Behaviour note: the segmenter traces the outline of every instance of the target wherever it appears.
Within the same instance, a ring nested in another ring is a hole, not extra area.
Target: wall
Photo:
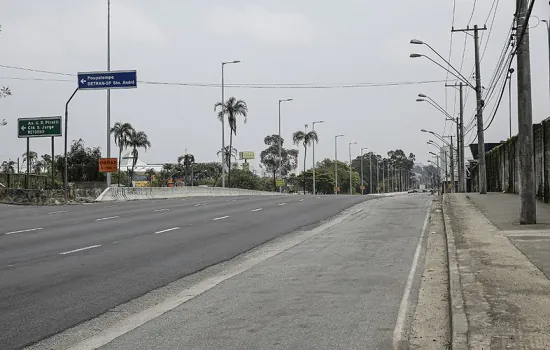
[[[99,195],[96,201],[122,201],[133,200],[156,199],[164,199],[203,196],[228,196],[251,195],[257,196],[260,195],[280,195],[276,192],[268,192],[230,188],[210,187],[192,187],[175,187],[171,188],[167,187],[156,188],[140,187],[111,187],[107,189]]]
[[[513,137],[490,151],[486,155],[487,179],[487,191],[492,192],[496,192],[519,193],[519,164],[517,140],[517,135]],[[536,192],[537,198],[546,202],[550,202],[550,117],[539,124],[533,125],[534,159],[534,163],[536,183]],[[472,191],[478,191],[478,167],[476,166],[471,170],[472,182]]]

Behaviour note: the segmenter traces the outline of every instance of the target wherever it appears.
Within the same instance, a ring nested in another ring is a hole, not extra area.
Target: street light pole
[[[313,193],[315,196],[316,192],[316,177],[315,179],[316,173],[315,153],[315,142],[313,142],[312,144],[312,148],[313,166]],[[316,122],[312,122],[312,130],[315,131],[315,124],[325,123],[323,122],[325,121],[314,121]]]
[[[334,179],[335,177],[334,191],[337,196],[338,193],[338,176],[337,169],[338,171],[337,164],[338,160],[337,153],[337,141],[338,137],[342,137],[346,135],[343,135],[345,134],[335,135],[335,159],[334,161],[335,165],[334,172],[335,170]]]
[[[362,148],[360,149],[361,157],[360,159],[361,163],[361,195],[364,195],[364,183],[363,166],[363,161],[364,155],[363,150],[365,150],[368,148]]]
[[[350,162],[349,167],[349,175],[350,185],[349,194],[351,195],[353,194],[352,187],[352,162],[351,149],[351,145],[357,144],[357,142],[351,142],[348,144],[349,148],[349,158]]]
[[[371,183],[373,182],[372,175],[372,157],[373,153],[371,152],[369,152],[369,194],[371,194],[373,193],[372,188],[373,184]]]
[[[226,170],[225,147],[225,116],[222,108],[222,116],[221,120],[222,128],[222,147],[221,151],[222,157],[222,188],[225,188],[225,176]],[[220,103],[225,104],[224,85],[224,66],[228,64],[233,64],[240,63],[240,61],[236,60],[235,61],[223,62],[221,64],[221,95],[222,99]]]
[[[278,132],[279,152],[279,179],[282,179],[282,149],[281,128],[281,104],[282,102],[286,102],[293,101],[293,100],[294,99],[291,98],[283,100],[278,100]],[[279,192],[282,193],[282,186],[279,186]]]
[[[550,20],[545,20],[547,19],[541,21],[544,22],[545,22],[547,27],[548,35],[548,40],[549,58],[549,90],[550,88]],[[550,90],[549,91],[550,93]]]

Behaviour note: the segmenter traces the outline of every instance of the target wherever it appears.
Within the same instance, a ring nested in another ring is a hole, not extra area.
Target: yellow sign
[[[134,183],[134,187],[150,187],[150,185],[149,181],[135,181]]]
[[[250,151],[242,151],[244,152],[239,152],[239,156],[240,160],[248,160],[255,159],[255,153]]]
[[[339,192],[340,191],[340,187],[335,187],[334,190],[335,192]]]
[[[366,187],[362,185],[361,187],[360,185],[360,190],[365,190]]]
[[[285,183],[284,179],[279,179],[277,180],[276,181],[276,186],[284,186],[285,184]]]
[[[117,158],[100,158],[99,165],[99,172],[106,173],[110,173],[117,172],[117,167],[118,169],[117,162]]]

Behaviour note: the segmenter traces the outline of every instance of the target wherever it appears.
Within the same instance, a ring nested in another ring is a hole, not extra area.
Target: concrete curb
[[[447,207],[449,199],[448,195],[444,193],[441,207],[443,213],[445,234],[447,245],[448,270],[449,286],[449,292],[450,300],[449,307],[451,322],[451,349],[469,349],[468,338],[468,323],[464,307],[465,304],[461,282],[455,243],[455,238],[448,213]]]

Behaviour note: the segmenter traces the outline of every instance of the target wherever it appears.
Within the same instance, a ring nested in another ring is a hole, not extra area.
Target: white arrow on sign
[[[21,128],[22,131],[25,131],[26,129],[25,125],[24,127],[23,125]]]
[[[84,80],[83,78],[81,81],[82,84],[85,84],[86,82],[85,78]]]

